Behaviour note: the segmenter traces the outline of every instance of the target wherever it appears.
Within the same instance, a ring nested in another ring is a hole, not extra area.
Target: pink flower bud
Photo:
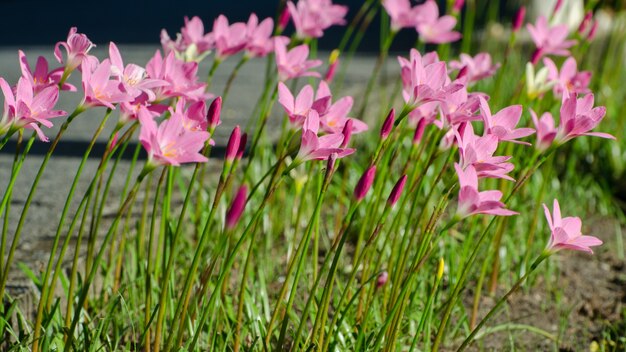
[[[355,188],[354,192],[354,196],[357,201],[361,201],[365,196],[367,194],[373,183],[376,171],[376,166],[373,165],[368,168],[362,176],[358,182]]]
[[[513,32],[515,32],[519,31],[523,24],[526,12],[526,8],[523,6],[519,8],[519,9],[515,16],[512,27]]]
[[[246,185],[242,185],[237,192],[226,214],[225,224],[227,229],[231,229],[235,227],[241,216],[245,208],[248,190]]]
[[[110,152],[114,149],[117,144],[119,137],[119,132],[116,132],[113,137],[110,144],[108,151],[109,152]]]
[[[393,127],[395,118],[395,109],[392,108],[388,114],[381,128],[380,135],[381,139],[385,140],[389,135]]]
[[[578,30],[578,34],[583,35],[590,24],[592,20],[593,15],[594,14],[590,11],[585,14],[585,15],[579,26]]]
[[[337,66],[339,63],[339,51],[340,50],[336,49],[331,52],[329,59],[329,65],[328,70],[324,78],[324,80],[328,83],[332,82],[333,79],[335,75]]]
[[[557,0],[553,11],[553,16],[559,11],[563,4],[563,0]]]
[[[353,129],[353,123],[352,119],[348,119],[345,124],[342,131],[343,137],[344,137],[342,142],[340,146],[341,148],[345,148],[348,144],[351,138],[352,133]]]
[[[222,101],[222,97],[218,96],[218,97],[214,99],[210,106],[207,114],[207,118],[208,126],[209,130],[213,130],[221,123],[220,118]]]
[[[381,272],[377,278],[376,285],[377,288],[380,288],[386,284],[388,280],[388,273],[387,271],[383,271],[382,274]]]
[[[279,32],[282,32],[287,26],[291,17],[289,12],[288,7],[285,6],[279,18],[277,28]]]
[[[246,146],[247,142],[247,133],[243,133],[241,136],[238,149],[236,156],[237,161],[238,160],[241,160],[245,151]]]
[[[406,174],[401,176],[401,177],[397,182],[391,192],[388,198],[387,203],[388,205],[393,207],[396,203],[401,195],[407,180],[407,176]]]
[[[598,25],[598,23],[597,21],[593,21],[593,24],[592,24],[586,39],[587,41],[591,42],[595,37]]]
[[[413,137],[412,142],[415,145],[419,144],[423,136],[425,130],[426,124],[426,119],[420,119],[418,123],[417,124],[415,132]]]
[[[326,171],[326,177],[330,176],[334,170],[335,164],[338,157],[338,154],[336,153],[331,153],[327,160]]]
[[[226,149],[225,157],[226,161],[232,162],[237,155],[239,148],[240,143],[241,133],[239,125],[237,125],[233,130],[230,136]]]
[[[454,4],[453,5],[453,12],[456,13],[460,12],[463,6],[464,6],[465,0],[455,0]]]
[[[538,48],[532,53],[531,58],[531,63],[534,65],[536,65],[541,57],[543,56],[543,53],[540,48]]]

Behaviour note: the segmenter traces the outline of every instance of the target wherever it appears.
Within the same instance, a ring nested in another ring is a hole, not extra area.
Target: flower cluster
[[[383,5],[391,19],[391,30],[398,31],[403,28],[413,27],[417,31],[421,42],[438,44],[452,42],[460,39],[461,35],[459,32],[453,31],[457,21],[455,17],[450,15],[439,16],[439,8],[435,0],[429,0],[420,5],[412,6],[409,0],[384,0]]]

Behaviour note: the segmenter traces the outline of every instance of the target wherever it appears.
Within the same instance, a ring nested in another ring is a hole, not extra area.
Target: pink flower
[[[555,123],[551,113],[545,112],[538,120],[536,113],[531,109],[530,111],[531,117],[535,126],[536,130],[537,141],[535,146],[537,150],[543,151],[547,150],[552,144],[556,136],[558,131],[555,127]]]
[[[427,56],[423,58],[417,50],[411,49],[410,56],[410,60],[400,57],[398,59],[401,66],[401,74],[403,85],[403,97],[406,102],[416,107],[423,103],[435,100],[442,100],[448,95],[461,89],[464,85],[456,83],[451,83],[447,74],[446,63],[439,61],[430,63],[426,60]]]
[[[200,59],[210,51],[213,47],[213,43],[209,34],[205,34],[203,21],[195,15],[190,21],[188,17],[184,17],[185,25],[181,28],[181,32],[177,36],[176,41],[171,40],[165,29],[162,30],[161,35],[161,43],[166,54],[173,50],[179,57],[188,59],[190,61],[195,61]]]
[[[56,59],[63,64],[63,59],[60,48],[61,46],[66,49],[67,57],[65,63],[66,71],[72,71],[81,65],[82,61],[86,58],[88,53],[95,45],[89,40],[85,34],[77,33],[77,27],[72,27],[69,32],[67,40],[64,42],[59,41],[55,46],[54,53]]]
[[[50,86],[56,85],[60,82],[64,68],[58,68],[49,72],[48,69],[48,61],[42,56],[38,57],[34,73],[31,69],[26,56],[23,51],[19,50],[18,53],[22,75],[25,79],[29,80],[34,89],[34,93],[37,93]],[[61,90],[76,91],[76,87],[67,83],[63,83]]]
[[[391,19],[391,27],[392,31],[398,31],[403,28],[415,27],[419,18],[420,7],[416,6],[412,8],[409,0],[383,0],[382,4]]]
[[[274,50],[274,42],[272,38],[273,28],[274,23],[272,18],[266,18],[259,24],[257,15],[252,12],[247,23],[247,36],[245,49],[248,57],[263,57],[265,56]]]
[[[519,121],[523,110],[521,105],[515,105],[504,108],[494,115],[491,114],[490,108],[486,100],[482,97],[480,97],[480,106],[485,128],[485,133],[497,136],[499,141],[507,141],[522,144],[530,145],[529,143],[517,141],[517,139],[529,136],[535,131],[531,128],[515,128]]]
[[[200,162],[205,162],[209,160],[200,153],[209,137],[209,133],[205,131],[195,131],[189,130],[184,127],[184,116],[179,113],[173,112],[170,118],[164,121],[158,126],[152,117],[144,112],[140,112],[139,119],[141,126],[139,138],[149,157],[149,161],[153,166],[162,165],[171,165],[178,166],[183,163]]]
[[[533,55],[532,62],[535,65],[541,57],[545,55],[567,56],[571,54],[567,49],[574,45],[577,41],[573,40],[566,40],[569,32],[567,25],[558,25],[550,27],[545,16],[540,16],[534,26],[531,24],[527,24],[527,28],[537,48]]]
[[[359,133],[368,129],[367,124],[360,120],[353,118],[347,116],[353,105],[353,98],[349,96],[341,98],[333,104],[332,101],[332,94],[328,85],[325,81],[320,81],[320,82],[313,107],[318,113],[321,125],[323,131],[329,133],[341,133],[348,120],[352,120],[352,126],[351,133]]]
[[[111,65],[111,72],[113,76],[118,78],[123,85],[126,92],[131,96],[135,98],[144,93],[148,96],[150,102],[156,100],[156,96],[153,90],[154,88],[163,87],[170,84],[163,80],[147,78],[146,75],[146,71],[144,68],[134,64],[129,64],[125,67],[118,48],[112,41],[109,46],[109,54]]]
[[[4,111],[3,115],[0,119],[0,130],[3,134],[12,129],[28,128],[35,130],[41,141],[49,141],[38,126],[41,125],[49,128],[53,126],[49,119],[61,116],[66,115],[66,111],[56,110],[52,110],[58,101],[58,87],[55,85],[44,88],[39,92],[35,94],[33,85],[27,78],[21,77],[18,82],[15,92],[3,78],[0,78],[0,88],[4,96]]]
[[[582,225],[580,217],[568,217],[562,218],[558,201],[554,198],[552,216],[547,206],[543,204],[545,215],[551,231],[551,237],[546,250],[554,252],[563,249],[568,249],[582,251],[593,254],[591,247],[600,245],[604,242],[593,236],[583,236],[581,231]]]
[[[419,17],[415,26],[416,29],[419,34],[420,41],[427,43],[441,44],[455,41],[461,38],[461,34],[453,30],[456,25],[456,19],[454,16],[446,15],[439,18],[439,10],[436,1],[427,1],[427,2],[416,7],[418,11]]]
[[[184,97],[191,101],[204,100],[210,97],[205,92],[206,84],[198,81],[197,71],[199,65],[195,62],[185,62],[175,57],[174,53],[170,52],[164,59],[158,50],[157,50],[146,66],[146,71],[149,78],[165,81],[170,84],[153,90],[156,95],[156,101],[160,101],[172,97]]]
[[[222,60],[227,57],[235,54],[241,51],[246,47],[247,41],[247,27],[245,23],[240,22],[229,25],[228,19],[223,15],[221,15],[214,21],[213,30],[210,34],[211,39],[214,43],[217,55],[216,60]]]
[[[149,102],[149,98],[146,94],[142,94],[130,102],[122,102],[119,104],[120,110],[120,122],[123,123],[130,120],[134,120],[138,118],[139,111],[144,110],[152,116],[155,117],[160,116],[164,112],[168,110],[168,106],[160,104],[153,104]]]
[[[301,145],[300,149],[294,161],[295,165],[308,160],[323,160],[328,158],[331,154],[336,153],[338,159],[354,153],[354,149],[340,147],[343,141],[344,137],[342,133],[337,133],[325,135],[320,137],[317,135],[319,128],[319,118],[316,110],[311,110],[304,122],[302,130]]]
[[[301,127],[312,108],[314,96],[313,88],[309,85],[303,87],[295,98],[288,88],[283,82],[278,82],[278,90],[279,96],[278,101],[283,107],[289,118],[290,123],[295,127]]]
[[[111,65],[110,60],[106,59],[93,67],[91,63],[84,61],[81,66],[82,76],[82,83],[85,96],[82,104],[87,107],[105,106],[111,109],[115,109],[114,104],[133,101],[134,97],[126,92],[122,83],[116,80],[111,80]]]
[[[588,87],[591,79],[591,71],[586,71],[578,72],[576,60],[572,57],[569,57],[562,65],[560,72],[553,61],[548,58],[544,58],[543,61],[544,65],[548,68],[548,80],[556,82],[553,89],[554,95],[561,96],[564,92],[576,94],[582,93],[585,94],[590,92]]]
[[[207,111],[207,107],[205,101],[200,101],[192,102],[187,106],[187,101],[182,97],[177,103],[175,107],[174,112],[183,116],[183,124],[185,129],[193,131],[206,131],[208,128]]]
[[[286,46],[287,44],[284,38],[274,38],[276,62],[280,82],[299,77],[307,76],[316,77],[320,77],[319,73],[315,72],[309,70],[322,64],[321,60],[307,60],[309,53],[309,47],[305,44],[299,45],[288,51]]]
[[[616,138],[608,133],[594,132],[589,132],[598,125],[606,114],[606,108],[602,106],[594,108],[594,94],[586,94],[583,98],[577,99],[576,94],[568,96],[564,96],[560,112],[560,123],[557,134],[555,138],[558,144],[563,143],[573,138],[584,135],[612,139]]]
[[[466,68],[467,79],[469,83],[476,82],[494,75],[500,65],[500,63],[493,65],[491,56],[487,53],[479,53],[473,58],[466,54],[460,54],[460,61],[451,61],[449,64],[451,69],[459,70]]]
[[[478,177],[474,166],[469,166],[463,170],[460,165],[455,163],[455,169],[459,180],[460,186],[458,198],[458,204],[456,216],[463,218],[476,214],[486,214],[502,216],[509,216],[519,214],[516,212],[506,209],[504,204],[500,201],[502,197],[502,193],[498,190],[482,191],[478,191]]]
[[[299,0],[296,6],[292,1],[287,2],[287,7],[296,28],[297,35],[301,38],[319,38],[323,36],[323,31],[333,25],[341,25],[345,24],[345,16],[348,10],[347,6],[338,5],[332,4],[331,0]]]
[[[509,156],[493,156],[498,146],[498,137],[493,134],[489,134],[479,137],[475,135],[471,123],[463,123],[460,127],[462,131],[456,131],[456,136],[458,144],[461,161],[461,165],[465,170],[470,166],[474,168],[478,175],[478,177],[501,178],[509,180],[514,180],[507,174],[514,168],[513,164],[506,162],[512,158]]]

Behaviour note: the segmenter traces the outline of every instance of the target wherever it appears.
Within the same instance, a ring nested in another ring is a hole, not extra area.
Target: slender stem
[[[35,195],[37,188],[48,162],[58,143],[71,122],[76,117],[86,109],[80,104],[62,125],[58,133],[51,145],[43,160],[39,170],[31,187],[19,220],[13,239],[5,265],[4,271],[0,285],[0,298],[4,297],[4,293],[8,277],[9,272],[17,245],[18,245],[22,229],[27,216],[30,205]],[[34,347],[35,352],[38,347]]]

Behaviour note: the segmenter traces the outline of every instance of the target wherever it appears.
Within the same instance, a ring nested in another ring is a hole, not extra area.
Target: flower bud
[[[523,24],[526,12],[526,8],[523,6],[518,9],[513,22],[512,27],[513,32],[515,32],[519,31]]]
[[[340,147],[343,148],[347,147],[348,144],[351,138],[353,127],[353,123],[352,119],[348,119],[345,124],[342,131],[343,139],[342,143],[341,143]]]
[[[357,201],[361,201],[365,196],[367,194],[373,183],[376,171],[376,166],[373,165],[368,168],[362,176],[358,182],[355,188],[354,192],[354,196]]]
[[[396,203],[400,197],[404,188],[405,184],[406,184],[407,176],[405,173],[397,182],[393,188],[388,198],[387,203],[389,206],[393,207]]]
[[[277,25],[278,32],[283,32],[284,30],[287,26],[291,17],[289,12],[288,7],[285,6],[279,18],[278,23],[278,27]]]
[[[381,139],[385,140],[389,135],[394,125],[395,115],[395,109],[392,108],[388,114],[388,115],[383,123],[383,124],[380,131],[380,135]]]
[[[329,182],[330,178],[333,174],[334,173],[335,165],[338,155],[337,153],[331,153],[328,158],[327,160],[325,178],[325,182]]]
[[[231,134],[226,148],[225,157],[225,161],[231,162],[234,160],[238,153],[240,142],[241,134],[239,124],[233,130]]]
[[[459,13],[464,5],[465,1],[466,0],[455,0],[454,4],[453,5],[453,13]]]
[[[222,102],[222,97],[218,96],[218,97],[214,99],[209,108],[207,115],[208,128],[210,132],[215,129],[220,123],[220,118]]]
[[[339,51],[340,50],[336,49],[331,52],[329,59],[329,65],[328,70],[324,78],[325,81],[329,83],[332,82],[336,72],[336,69],[339,63]]]
[[[563,4],[563,0],[557,0],[555,4],[555,6],[553,12],[553,16],[559,11]]]
[[[586,39],[587,41],[592,42],[595,37],[598,26],[598,22],[597,21],[593,21],[593,22],[590,29]]]
[[[588,11],[585,15],[579,26],[577,32],[578,30],[579,35],[583,35],[591,23],[593,15],[594,14],[590,11]]]
[[[376,283],[376,287],[379,288],[380,288],[386,284],[388,280],[388,272],[386,271],[384,271],[378,275]]]
[[[445,264],[443,258],[440,258],[438,263],[437,274],[436,279],[439,280],[443,277]]]
[[[247,195],[248,190],[246,185],[242,185],[238,190],[226,214],[225,224],[227,229],[231,229],[235,227],[241,216],[245,208]]]
[[[236,158],[237,160],[241,160],[242,157],[245,152],[247,141],[247,133],[243,133],[241,136],[238,149],[237,151]]]
[[[426,119],[423,118],[418,121],[415,132],[413,136],[412,143],[415,145],[419,144],[423,136],[425,130],[426,124]]]

